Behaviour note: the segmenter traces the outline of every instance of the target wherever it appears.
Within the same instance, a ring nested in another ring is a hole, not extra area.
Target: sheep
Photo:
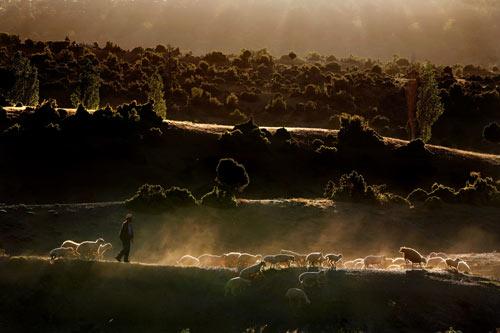
[[[465,273],[469,274],[471,273],[471,269],[470,267],[465,261],[461,260],[460,260],[457,265],[457,270],[462,273]]]
[[[105,252],[112,249],[113,247],[111,243],[107,243],[100,245],[98,249],[98,258],[102,260],[104,256]]]
[[[365,268],[365,266],[364,262],[355,262],[354,267],[354,269],[361,269]]]
[[[383,256],[369,255],[363,259],[363,268],[369,268],[375,265],[381,268],[385,265],[385,258],[387,257]]]
[[[442,252],[432,252],[428,255],[429,259],[431,257],[440,257],[444,259],[447,259],[448,257],[446,253]]]
[[[242,253],[238,258],[238,262],[237,265],[239,268],[243,268],[251,266],[255,264],[261,260],[263,256],[259,255],[254,255],[246,253]]]
[[[93,258],[97,257],[98,253],[98,250],[100,245],[105,243],[104,239],[100,238],[95,241],[85,241],[79,244],[76,249],[77,254],[85,258]]]
[[[299,275],[299,283],[305,287],[309,287],[322,284],[326,280],[325,271],[320,271],[318,272],[305,272]]]
[[[262,273],[262,270],[266,263],[263,261],[248,267],[240,271],[239,276],[242,278],[249,280],[253,279]]]
[[[241,253],[237,252],[230,252],[223,255],[225,259],[225,267],[232,268],[237,268],[238,264],[239,257],[241,256]]]
[[[199,262],[200,267],[223,267],[225,262],[225,258],[222,256],[207,254],[203,254],[197,258]]]
[[[431,257],[427,259],[427,262],[426,267],[432,269],[432,268],[436,268],[445,269],[447,266],[445,259],[444,259],[440,257]]]
[[[325,256],[326,262],[332,267],[336,267],[337,263],[338,262],[343,258],[342,254],[328,254],[326,255]]]
[[[323,254],[320,252],[312,252],[314,253],[309,253],[306,257],[306,262],[308,266],[312,266],[313,267],[317,265],[320,266],[322,263],[324,259]]]
[[[293,251],[281,249],[280,253],[283,254],[293,255],[295,259],[294,260],[295,264],[300,267],[301,266],[305,266],[306,264],[306,256],[305,254],[301,254]]]
[[[404,258],[400,257],[396,258],[395,257],[392,261],[392,265],[406,266],[406,262]]]
[[[295,258],[293,255],[283,254],[276,254],[278,255],[274,255],[274,260],[276,265],[284,265],[289,268],[290,267],[292,262],[294,262]]]
[[[243,292],[247,287],[251,285],[251,281],[240,277],[236,277],[231,279],[226,283],[225,288],[225,296],[229,295],[236,296]]]
[[[303,305],[307,305],[311,304],[311,303],[307,295],[302,289],[296,288],[289,288],[284,296],[288,298],[289,304],[292,307],[302,307]]]
[[[352,269],[353,268],[355,264],[354,260],[352,260],[344,262],[344,268],[348,269]]]
[[[400,267],[402,266],[393,264],[391,265],[390,265],[385,269],[390,270],[399,270],[402,268]]]
[[[184,256],[180,258],[177,262],[178,265],[185,267],[197,267],[200,265],[200,261],[196,257],[189,255],[184,255]]]
[[[63,248],[71,247],[72,248],[76,251],[77,247],[81,244],[71,240],[67,240],[63,242],[60,247]]]
[[[399,252],[402,253],[404,258],[406,262],[411,262],[412,268],[414,264],[419,264],[421,268],[422,267],[422,263],[426,263],[427,262],[426,258],[422,256],[419,252],[414,249],[405,247],[401,247]]]
[[[265,264],[268,264],[271,268],[276,267],[279,263],[275,255],[267,255],[262,258],[262,259]]]
[[[71,247],[59,247],[51,250],[49,254],[50,255],[50,259],[53,260],[56,258],[71,258],[76,256],[76,254],[75,250]]]
[[[462,260],[458,258],[454,259],[448,258],[446,259],[445,260],[446,264],[450,267],[456,269],[457,269],[458,265],[458,263]]]

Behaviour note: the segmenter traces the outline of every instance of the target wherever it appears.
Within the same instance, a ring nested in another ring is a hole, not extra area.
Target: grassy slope
[[[190,269],[131,264],[80,262],[49,262],[35,259],[15,258],[1,260],[0,288],[3,300],[0,304],[0,323],[3,332],[25,331],[36,327],[40,331],[63,332],[118,332],[146,331],[178,332],[183,328],[190,328],[192,332],[241,332],[246,328],[267,325],[266,332],[282,332],[286,329],[303,328],[313,332],[323,330],[333,331],[342,328],[370,331],[398,332],[437,331],[453,326],[466,332],[492,330],[500,325],[500,287],[481,279],[447,274],[410,271],[405,273],[338,271],[328,272],[326,286],[306,288],[312,304],[308,307],[292,311],[284,295],[288,288],[297,286],[297,277],[303,270],[268,271],[244,293],[236,297],[224,297],[225,282],[235,274],[231,271]]]

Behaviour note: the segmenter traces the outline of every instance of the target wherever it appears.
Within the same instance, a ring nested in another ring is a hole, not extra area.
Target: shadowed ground
[[[494,282],[476,277],[419,271],[397,272],[393,273],[377,271],[332,271],[327,274],[327,282],[324,286],[305,288],[313,304],[300,309],[291,309],[284,295],[288,288],[297,286],[297,277],[304,269],[291,269],[280,271],[268,271],[242,294],[235,297],[224,297],[224,285],[235,273],[228,270],[209,270],[135,264],[129,265],[105,262],[60,261],[52,264],[48,261],[34,258],[4,258],[0,263],[0,287],[2,298],[0,305],[0,326],[3,332],[26,331],[35,327],[40,331],[63,332],[162,331],[177,332],[184,328],[190,328],[192,332],[240,332],[247,328],[267,325],[265,333],[299,328],[314,332],[322,330],[335,331],[341,328],[374,332],[433,332],[453,326],[466,332],[491,331],[500,326],[500,287]]]

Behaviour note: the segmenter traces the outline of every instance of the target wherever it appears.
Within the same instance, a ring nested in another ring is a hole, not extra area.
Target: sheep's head
[[[400,252],[401,253],[405,253],[407,249],[406,247],[400,247],[399,253]]]
[[[96,241],[97,244],[101,244],[105,243],[105,240],[102,238],[98,238]]]
[[[258,261],[262,260],[262,255],[260,254],[259,254],[255,255],[255,256]]]

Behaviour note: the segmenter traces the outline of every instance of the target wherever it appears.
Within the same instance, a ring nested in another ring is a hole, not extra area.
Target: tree
[[[154,110],[158,116],[163,117],[161,118],[166,118],[167,109],[164,97],[164,89],[163,80],[159,73],[155,72],[151,77],[148,84],[149,89],[148,94],[148,99],[154,101]]]
[[[39,100],[39,85],[38,72],[36,67],[31,65],[29,59],[23,56],[21,52],[17,52],[14,58],[12,68],[14,76],[14,85],[8,94],[11,101],[16,103],[20,102],[24,105],[37,105]]]
[[[439,90],[432,66],[429,64],[423,67],[420,74],[421,82],[422,82],[418,90],[418,96],[416,116],[421,132],[421,137],[425,143],[431,139],[432,133],[432,127],[444,111],[444,108],[439,95]]]
[[[71,101],[74,107],[76,107],[81,104],[88,109],[96,109],[99,107],[100,99],[99,94],[100,82],[100,78],[98,68],[92,62],[90,58],[85,58],[81,70],[79,77],[79,82],[75,92],[71,96]]]

